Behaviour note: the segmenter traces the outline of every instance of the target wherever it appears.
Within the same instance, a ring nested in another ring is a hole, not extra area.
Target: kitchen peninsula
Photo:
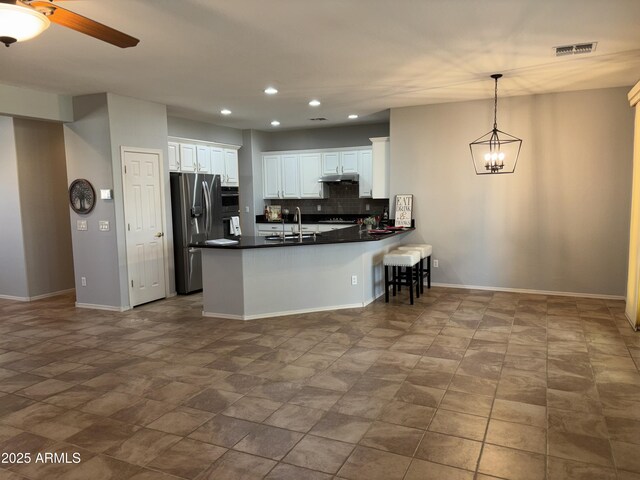
[[[364,307],[383,293],[384,285],[382,262],[383,255],[398,246],[413,229],[378,235],[355,226],[316,235],[305,235],[305,238],[243,237],[234,245],[192,244],[202,249],[203,293],[203,316],[248,320],[267,317],[345,308]]]

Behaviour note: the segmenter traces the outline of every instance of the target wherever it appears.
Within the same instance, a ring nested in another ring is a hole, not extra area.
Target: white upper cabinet
[[[300,188],[299,165],[299,156],[296,154],[286,154],[281,156],[281,182],[282,198],[300,198]]]
[[[176,172],[180,170],[179,149],[179,143],[175,142],[168,142],[168,161],[169,171]]]
[[[299,155],[300,185],[300,198],[323,198],[323,184],[318,181],[322,174],[322,157],[320,153],[308,153]]]
[[[168,142],[168,157],[169,171],[177,172],[209,173],[220,176],[222,186],[239,187],[238,147],[227,145],[196,141],[192,143],[181,142],[177,139]]]
[[[390,141],[389,137],[376,137],[370,139],[372,143],[372,190],[371,197],[377,199],[389,198],[390,186],[389,188],[390,168]]]
[[[337,174],[340,173],[340,152],[323,152],[322,155],[322,174],[325,175]]]
[[[196,145],[196,169],[198,173],[210,173],[210,150],[208,146],[202,145]]]
[[[197,167],[196,150],[196,146],[191,144],[182,144],[182,142],[179,146],[180,158],[180,165],[181,171],[186,172],[196,172]]]
[[[360,177],[359,184],[359,197],[364,198],[386,198],[374,196],[374,161],[371,147],[352,147],[344,149],[272,152],[263,154],[263,189],[265,199],[290,198],[324,198],[324,184],[319,182],[320,178],[326,175],[332,175],[352,173],[358,173]]]
[[[211,173],[215,175],[221,175],[221,182],[225,180],[226,171],[225,167],[224,150],[222,147],[209,147],[210,151]]]
[[[222,183],[223,186],[233,186],[235,187],[239,186],[239,178],[238,155],[238,150],[225,148],[224,151],[224,159],[226,178]]]
[[[340,173],[358,173],[358,151],[345,151],[340,153]]]
[[[359,191],[359,198],[370,198],[372,195],[372,172],[373,174],[372,154],[372,150],[362,150],[357,152],[358,154]]]
[[[322,174],[327,175],[349,173],[358,173],[358,152],[354,150],[348,150],[346,151],[340,151],[322,152]]]
[[[221,186],[239,186],[238,165],[238,161],[237,150],[224,148],[217,146],[209,147],[210,161],[211,164],[210,173],[221,176]]]
[[[281,198],[281,155],[263,155],[263,198],[268,199],[276,199]]]

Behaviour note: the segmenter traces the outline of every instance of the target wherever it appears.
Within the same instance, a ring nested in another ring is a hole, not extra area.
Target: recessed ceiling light
[[[276,120],[273,120],[271,123],[272,126],[279,126],[280,124],[280,122]]]
[[[309,102],[309,104],[310,106],[315,107],[322,105],[321,104],[320,100],[314,99]]]
[[[270,87],[265,88],[264,93],[268,95],[273,95],[278,93],[278,90],[275,88],[270,86]]]
[[[230,115],[232,113],[231,110],[224,108],[226,109],[223,109],[219,112],[223,115]]]
[[[356,114],[350,114],[349,116],[348,114],[348,119],[356,119],[360,116]]]

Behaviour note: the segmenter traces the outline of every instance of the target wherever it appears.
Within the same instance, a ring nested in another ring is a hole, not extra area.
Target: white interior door
[[[155,153],[123,149],[123,171],[127,253],[130,299],[131,307],[165,297],[165,258],[160,168],[160,153]]]

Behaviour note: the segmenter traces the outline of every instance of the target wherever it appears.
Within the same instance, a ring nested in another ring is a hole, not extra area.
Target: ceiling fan
[[[51,22],[77,31],[103,41],[122,48],[134,47],[139,43],[138,39],[61,7],[53,0],[0,0],[0,41],[8,47],[14,43],[34,38],[48,28]]]

